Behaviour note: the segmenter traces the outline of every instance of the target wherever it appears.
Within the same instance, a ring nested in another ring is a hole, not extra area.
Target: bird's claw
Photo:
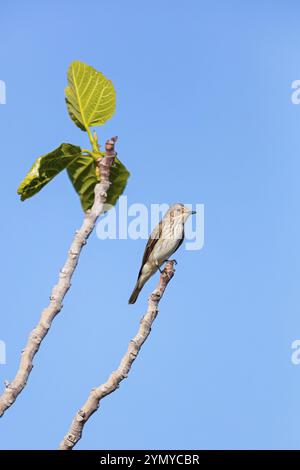
[[[176,259],[172,259],[172,260],[167,259],[165,262],[171,262],[175,264],[176,266],[178,264]]]

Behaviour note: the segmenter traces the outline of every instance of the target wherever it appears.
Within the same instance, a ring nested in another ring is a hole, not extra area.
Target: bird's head
[[[171,206],[169,210],[169,216],[175,220],[178,221],[185,223],[189,216],[196,213],[196,211],[191,210],[181,203],[176,203]]]

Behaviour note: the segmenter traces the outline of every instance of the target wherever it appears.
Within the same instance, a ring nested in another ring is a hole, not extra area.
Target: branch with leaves
[[[103,211],[114,205],[125,188],[129,174],[125,167],[118,159],[115,152],[116,136],[106,142],[105,151],[101,152],[96,133],[91,131],[91,127],[104,124],[113,114],[115,109],[115,91],[111,81],[107,80],[104,75],[91,67],[80,62],[73,62],[70,66],[68,73],[68,85],[65,91],[67,105],[70,117],[80,129],[87,132],[91,143],[91,150],[86,150],[71,144],[63,144],[53,151],[38,158],[18,189],[22,201],[36,194],[60,172],[66,170],[75,189],[79,196],[85,215],[80,229],[76,231],[65,264],[60,272],[58,282],[53,288],[48,307],[43,311],[38,324],[30,334],[27,345],[22,352],[19,368],[13,382],[5,381],[5,389],[0,398],[0,417],[12,405],[25,386],[33,366],[33,359],[39,348],[42,341],[48,332],[56,315],[61,311],[63,300],[71,285],[71,279],[77,265],[81,251],[93,229],[98,218]]]
[[[81,439],[84,426],[93,413],[99,408],[100,402],[103,398],[115,391],[119,387],[121,382],[127,377],[131,369],[133,363],[137,357],[142,346],[151,332],[152,325],[158,313],[158,306],[161,299],[169,282],[172,278],[175,272],[174,265],[176,260],[167,261],[164,269],[161,273],[158,285],[148,299],[148,308],[146,313],[141,320],[139,329],[136,335],[130,342],[127,350],[118,367],[109,377],[107,382],[92,390],[87,400],[80,410],[76,414],[71,424],[69,431],[60,444],[60,450],[72,450],[76,443]]]

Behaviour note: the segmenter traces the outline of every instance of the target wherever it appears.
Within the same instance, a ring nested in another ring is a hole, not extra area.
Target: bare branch
[[[85,424],[91,416],[98,408],[102,399],[116,390],[120,384],[129,374],[131,367],[148,335],[150,334],[152,325],[158,313],[158,305],[170,280],[173,276],[175,271],[174,266],[175,260],[167,261],[164,269],[161,274],[159,283],[148,299],[148,308],[146,313],[141,320],[139,329],[136,335],[130,342],[128,348],[117,369],[109,377],[107,382],[92,390],[87,400],[80,410],[78,411],[71,424],[69,431],[60,444],[60,450],[71,450],[81,438],[83,430]]]
[[[63,267],[60,272],[58,282],[54,287],[51,294],[49,306],[43,310],[38,324],[31,332],[26,346],[22,353],[18,371],[14,379],[11,383],[5,381],[5,389],[3,393],[0,397],[0,418],[14,402],[25,386],[33,366],[33,360],[35,355],[38,351],[42,341],[47,334],[51,326],[53,320],[63,307],[62,303],[65,296],[71,285],[71,279],[77,265],[82,248],[86,243],[95,226],[97,220],[103,211],[110,183],[109,181],[110,169],[116,154],[114,148],[117,137],[114,137],[106,142],[106,155],[97,161],[101,176],[101,180],[95,187],[95,196],[94,203],[91,209],[86,212],[82,225],[76,232],[69,250],[67,259]]]

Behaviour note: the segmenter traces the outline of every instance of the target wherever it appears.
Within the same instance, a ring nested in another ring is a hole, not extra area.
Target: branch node
[[[35,344],[39,345],[41,342],[41,337],[36,333],[35,333],[31,335],[31,339]]]
[[[137,350],[139,349],[139,345],[137,341],[135,340],[137,339],[131,339],[130,342],[131,345],[133,345],[134,349]],[[140,322],[140,324],[141,326],[143,322],[143,318]]]
[[[77,421],[81,422],[81,421],[85,420],[86,414],[81,408],[79,411],[78,409],[77,416]]]
[[[154,291],[150,296],[150,300],[154,302],[158,302],[159,298],[160,300],[161,295],[159,291]]]
[[[76,442],[76,438],[77,439],[75,435],[71,434],[68,434],[67,439],[73,444],[77,443]]]

